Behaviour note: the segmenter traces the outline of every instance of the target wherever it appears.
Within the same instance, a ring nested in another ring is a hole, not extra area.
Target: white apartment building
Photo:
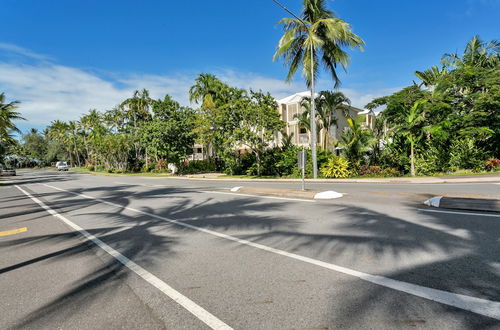
[[[300,126],[299,121],[296,117],[306,110],[301,105],[302,100],[307,97],[310,97],[310,91],[305,91],[291,95],[277,101],[281,118],[286,123],[285,130],[288,135],[293,134],[292,142],[296,145],[306,147],[310,146],[311,133],[304,127]],[[331,141],[339,141],[343,132],[349,126],[346,118],[342,110],[336,110],[335,116],[337,120],[337,126],[333,125],[330,130]],[[364,127],[373,128],[375,121],[376,114],[371,110],[363,110],[352,106],[348,106],[348,113],[350,117],[354,118],[360,115],[365,116]],[[319,134],[318,146],[323,143],[324,135],[322,130]],[[319,97],[317,93],[315,97]]]

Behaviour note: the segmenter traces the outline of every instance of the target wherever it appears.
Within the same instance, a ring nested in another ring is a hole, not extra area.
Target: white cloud
[[[22,126],[40,126],[49,124],[53,120],[74,120],[90,109],[106,110],[110,109],[132,94],[135,89],[147,88],[153,98],[161,98],[167,93],[182,104],[188,105],[188,91],[195,78],[195,74],[157,75],[145,74],[113,74],[112,78],[102,76],[87,70],[54,64],[47,56],[36,54],[18,46],[0,43],[0,50],[6,50],[29,58],[35,64],[21,64],[17,61],[11,62],[0,62],[0,91],[5,92],[9,100],[18,100],[22,102],[19,109],[23,116],[29,120]],[[223,81],[232,86],[269,92],[278,99],[294,93],[306,90],[305,84],[299,82],[285,83],[284,80],[253,73],[243,73],[232,70],[217,70],[214,74]],[[351,99],[354,106],[362,107],[374,97],[390,94],[388,90],[364,93],[351,89],[341,89]],[[328,86],[327,82],[320,82],[318,88]]]

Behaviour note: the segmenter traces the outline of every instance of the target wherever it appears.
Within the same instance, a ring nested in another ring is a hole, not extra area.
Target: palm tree
[[[472,66],[486,68],[496,68],[500,63],[500,42],[493,40],[488,43],[484,42],[477,34],[468,42],[461,57],[457,54],[446,54],[443,56],[442,61],[445,65],[449,65],[453,67]]]
[[[284,18],[279,22],[284,25],[284,33],[279,42],[273,60],[282,57],[289,69],[286,80],[290,82],[300,66],[303,68],[302,73],[311,92],[311,113],[315,118],[314,91],[314,84],[318,76],[320,61],[326,68],[331,73],[335,88],[339,86],[340,82],[336,69],[339,64],[345,69],[349,62],[349,55],[342,49],[346,47],[362,49],[364,42],[361,38],[352,32],[349,24],[341,19],[336,18],[333,12],[326,8],[326,0],[304,0],[301,18]],[[311,142],[314,178],[317,178],[316,147],[316,128],[313,124],[312,131],[313,138]]]
[[[0,143],[11,144],[12,140],[11,132],[20,132],[14,122],[16,120],[25,120],[19,112],[15,111],[18,107],[19,101],[13,101],[9,103],[5,103],[5,94],[0,92]]]
[[[363,155],[370,150],[370,148],[374,142],[373,134],[371,130],[364,127],[362,124],[364,120],[363,116],[358,116],[356,119],[348,118],[347,122],[349,126],[341,137],[342,141],[341,144],[343,148],[343,152],[344,154],[351,164],[358,165]]]
[[[431,87],[436,86],[439,81],[447,74],[448,74],[448,71],[444,65],[441,69],[437,66],[432,66],[431,68],[423,71],[424,72],[418,71],[414,72],[415,76],[422,80],[422,84],[419,86],[423,85],[426,87]]]
[[[421,139],[423,131],[420,125],[425,119],[423,112],[423,105],[428,101],[425,99],[421,99],[416,101],[412,107],[405,113],[405,117],[403,122],[396,129],[407,139],[410,144],[410,171],[412,176],[416,176],[415,165],[415,155],[414,157],[415,149],[415,144]]]
[[[330,133],[331,127],[335,125],[338,129],[338,119],[336,115],[339,110],[345,118],[349,118],[349,114],[347,106],[351,104],[350,99],[341,92],[322,91],[319,93],[318,104],[318,116],[322,124],[321,125],[323,129],[323,149],[327,150],[329,143]]]
[[[68,157],[71,163],[73,163],[73,158],[71,150],[72,149],[71,144],[71,140],[69,136],[69,126],[67,123],[60,120],[54,120],[47,128],[47,135],[51,138],[59,143],[65,150],[68,153]]]

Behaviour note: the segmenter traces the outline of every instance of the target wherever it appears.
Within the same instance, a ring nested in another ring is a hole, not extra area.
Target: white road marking
[[[170,298],[190,312],[200,320],[213,329],[225,329],[230,330],[232,328],[191,300],[174,289],[157,277],[112,248],[101,240],[66,218],[53,210],[41,201],[17,185],[15,185],[18,189],[53,216],[58,218],[72,228],[80,233],[87,239],[91,241],[113,257],[129,269],[165,294]]]
[[[493,301],[426,287],[381,276],[373,275],[322,261],[281,250],[250,241],[189,224],[184,222],[163,217],[155,214],[114,203],[90,196],[55,187],[47,184],[41,184],[50,188],[97,201],[106,204],[118,207],[142,214],[174,224],[212,235],[218,237],[272,253],[284,256],[307,263],[356,277],[362,280],[399,291],[430,300],[500,320],[500,302]]]
[[[425,209],[421,209],[417,208],[418,211],[424,212],[428,212],[441,213],[450,214],[469,215],[477,216],[494,217],[500,217],[500,214],[492,214],[494,213],[489,214],[483,213],[463,212],[453,211],[437,210]]]
[[[273,196],[257,195],[238,193],[229,192],[211,191],[202,191],[200,192],[207,193],[222,194],[236,196],[243,196],[261,198],[273,199],[282,200],[296,201],[307,202],[312,202],[312,203],[316,202],[315,200],[303,199],[293,198],[279,197]]]

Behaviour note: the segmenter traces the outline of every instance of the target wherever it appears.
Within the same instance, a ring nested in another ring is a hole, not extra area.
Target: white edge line
[[[120,253],[93,235],[55,211],[38,199],[17,185],[15,185],[18,189],[53,216],[58,218],[70,227],[77,231],[87,239],[91,241],[113,257],[129,269],[165,294],[170,298],[190,312],[200,320],[213,329],[233,329],[226,324],[197,304],[171,287],[160,279]],[[93,197],[81,195],[86,198],[91,198]]]
[[[313,200],[305,199],[292,198],[280,197],[261,195],[257,195],[238,193],[229,192],[211,191],[202,191],[200,192],[206,193],[223,194],[227,195],[240,196],[253,197],[262,198],[273,199],[282,200],[297,201],[314,203],[317,201]]]
[[[495,217],[500,217],[500,214],[487,214],[483,213],[465,212],[451,211],[439,210],[427,209],[423,209],[417,208],[418,211],[427,212],[443,213],[450,214],[469,215],[476,216]]]
[[[365,281],[423,298],[465,310],[496,319],[500,320],[500,302],[458,294],[450,292],[426,287],[410,283],[400,281],[377,275],[372,275],[344,267],[303,256],[281,250],[238,238],[183,222],[166,218],[158,215],[124,206],[97,198],[48,185],[42,184],[47,187],[104,203],[110,205],[117,206],[138,213],[146,215],[188,228],[209,234],[218,237],[276,254],[284,256],[338,272],[356,277]]]

